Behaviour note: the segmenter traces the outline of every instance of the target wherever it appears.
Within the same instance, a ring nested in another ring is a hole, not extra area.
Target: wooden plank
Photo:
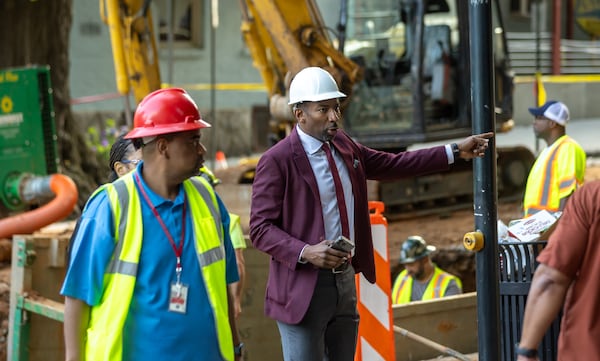
[[[270,257],[266,254],[252,247],[248,241],[249,246],[244,252],[244,256],[246,263],[246,271],[247,279],[245,288],[243,294],[242,312],[238,322],[238,327],[242,342],[245,342],[246,352],[245,361],[279,361],[283,359],[281,348],[280,336],[277,327],[276,322],[264,315],[264,300],[267,281],[269,270],[269,263]]]
[[[394,324],[416,334],[464,354],[472,353],[477,351],[477,327],[476,292],[427,301],[414,302],[403,305],[395,305],[393,308]],[[441,353],[418,342],[396,333],[395,339],[396,353],[396,361],[411,361],[435,358],[441,355]]]
[[[64,322],[64,303],[62,303],[51,300],[46,299],[42,297],[35,297],[31,298],[27,297],[20,297],[19,302],[22,308],[35,313],[60,322]]]

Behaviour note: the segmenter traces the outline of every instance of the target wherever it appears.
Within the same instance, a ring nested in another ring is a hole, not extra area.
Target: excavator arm
[[[259,70],[270,96],[270,110],[273,117],[281,121],[292,121],[292,115],[288,105],[287,93],[291,80],[296,73],[308,66],[317,66],[328,70],[335,78],[343,92],[350,95],[355,84],[362,79],[362,68],[335,48],[328,35],[326,27],[314,0],[299,1],[279,0],[240,0],[242,15],[241,31],[253,59],[255,67]]]
[[[242,17],[241,27],[243,36],[269,93],[272,115],[280,121],[291,120],[291,113],[287,104],[287,89],[294,74],[308,66],[319,66],[328,70],[334,77],[345,93],[350,94],[353,87],[362,77],[362,68],[345,56],[335,48],[330,40],[320,13],[314,0],[298,1],[276,0],[239,0]],[[144,96],[160,87],[161,83],[158,58],[150,6],[151,0],[100,0],[100,16],[109,28],[118,93],[125,95],[133,92],[136,103],[140,102]]]
[[[152,18],[150,10],[150,0],[100,0],[100,12],[102,20],[107,24],[109,28],[117,87],[119,93],[126,96],[132,91],[137,105],[148,93],[160,88],[161,83],[157,50],[154,34]]]

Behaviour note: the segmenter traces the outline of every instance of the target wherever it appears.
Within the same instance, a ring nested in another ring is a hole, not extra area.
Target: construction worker
[[[91,361],[148,360],[165,361],[240,360],[243,345],[239,342],[232,303],[226,284],[238,281],[235,255],[229,237],[229,217],[227,211],[209,183],[203,177],[195,177],[204,160],[205,148],[201,142],[201,129],[211,125],[203,121],[195,103],[183,89],[169,88],[152,92],[139,104],[134,117],[134,128],[124,138],[132,139],[135,147],[142,150],[142,160],[134,171],[100,187],[89,198],[73,237],[69,265],[61,292],[65,297],[64,324],[66,359]]]
[[[111,146],[109,157],[109,166],[110,170],[109,179],[111,182],[124,175],[134,170],[141,160],[141,149],[136,150],[131,139],[124,138],[125,135],[120,135]]]
[[[242,302],[243,289],[245,282],[245,261],[243,252],[246,247],[246,243],[240,221],[240,217],[235,214],[229,213],[230,221],[230,236],[235,252],[239,277],[239,281],[229,284],[230,291],[234,297],[234,306],[236,320],[242,312],[241,306]],[[113,181],[122,176],[134,170],[141,160],[141,149],[135,149],[132,140],[124,138],[124,135],[120,135],[115,141],[111,147],[109,158],[109,165],[111,172],[108,180]],[[200,167],[200,174],[214,187],[222,182],[205,166]]]
[[[577,142],[566,134],[566,125],[570,118],[567,106],[561,102],[552,100],[537,108],[529,108],[529,112],[535,117],[533,127],[536,137],[545,140],[547,146],[538,156],[529,174],[526,187],[523,204],[524,212],[524,217],[528,217],[542,210],[553,212],[562,211],[568,198],[577,188],[583,184],[586,166],[586,153]]]
[[[418,236],[412,236],[406,239],[402,245],[399,262],[406,268],[397,276],[392,291],[392,304],[402,304],[414,301],[426,300],[448,296],[455,295],[462,293],[462,284],[459,278],[444,271],[432,263],[429,254],[436,249],[434,246],[428,245],[422,237]]]
[[[241,305],[242,301],[243,290],[245,283],[245,261],[243,252],[246,247],[246,242],[241,225],[240,216],[236,214],[229,213],[230,221],[230,236],[235,252],[239,277],[239,281],[229,284],[229,287],[234,297],[235,316],[237,319],[242,311]],[[221,183],[221,180],[215,176],[211,170],[205,166],[200,168],[200,175],[206,179],[214,187]]]

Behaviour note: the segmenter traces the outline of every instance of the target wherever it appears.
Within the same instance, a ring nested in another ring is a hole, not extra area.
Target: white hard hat
[[[289,96],[290,96],[288,105],[291,105],[306,101],[317,101],[347,97],[344,93],[340,92],[334,78],[326,71],[318,67],[307,67],[296,74],[290,85]]]

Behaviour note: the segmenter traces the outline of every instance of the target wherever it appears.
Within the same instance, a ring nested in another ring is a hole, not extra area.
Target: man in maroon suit
[[[250,237],[255,247],[271,255],[271,261],[265,304],[266,315],[277,320],[285,361],[350,361],[354,360],[359,316],[357,312],[354,274],[360,272],[371,282],[375,282],[375,274],[367,195],[367,179],[388,180],[447,170],[457,156],[467,159],[483,156],[493,132],[467,137],[461,143],[396,154],[373,150],[355,142],[338,127],[341,118],[339,98],[347,96],[340,92],[332,76],[322,68],[310,67],[302,70],[294,78],[290,86],[290,101],[297,124],[290,135],[265,152],[258,163],[253,185],[250,220]],[[330,245],[341,236],[346,236],[356,247],[351,251],[338,250]]]

